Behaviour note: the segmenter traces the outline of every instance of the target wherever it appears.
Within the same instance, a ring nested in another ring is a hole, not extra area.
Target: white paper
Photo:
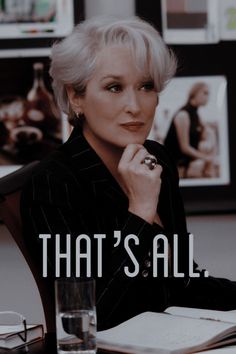
[[[130,353],[156,353],[158,348],[158,353],[179,353],[184,354],[192,351],[198,346],[199,350],[209,343],[220,334],[223,335],[230,329],[236,327],[228,323],[181,317],[160,313],[145,312],[109,330],[98,332],[97,337],[98,347],[123,350]]]
[[[236,311],[223,311],[211,310],[194,308],[180,307],[173,307],[166,308],[165,312],[174,315],[187,317],[192,318],[204,319],[208,319],[216,321],[222,321],[236,324]]]
[[[236,40],[236,0],[221,0],[220,3],[220,33],[221,39],[226,40]]]
[[[0,336],[4,334],[16,333],[24,330],[23,325],[22,327],[22,323],[21,325],[12,325],[8,326],[0,325]],[[27,329],[34,327],[34,325],[27,325]]]
[[[218,4],[218,0],[187,0],[182,2],[174,0],[162,0],[162,23],[164,40],[168,43],[177,44],[184,44],[217,43],[219,40],[219,34],[218,17],[219,11]],[[199,23],[195,21],[199,15]]]

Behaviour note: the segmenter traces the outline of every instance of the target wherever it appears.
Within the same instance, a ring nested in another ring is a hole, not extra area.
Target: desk
[[[39,341],[28,346],[28,352],[25,348],[21,348],[10,351],[8,350],[0,349],[0,354],[57,354],[56,343],[56,337],[55,333],[47,333],[45,336],[45,340],[43,341]],[[99,350],[98,349],[97,354],[111,354],[115,352],[106,352]]]
[[[50,334],[46,334],[45,339],[44,341],[39,341],[28,346],[28,351],[25,350],[25,348],[21,348],[17,350],[11,350],[13,351],[5,350],[1,350],[0,348],[0,354],[57,354],[56,343],[56,338],[55,334],[51,333]],[[234,345],[235,346],[230,346],[228,347],[211,350],[199,353],[195,353],[200,354],[204,353],[208,354],[235,354],[236,352],[236,346]],[[98,349],[97,354],[116,354],[118,353],[107,351],[103,351],[99,350]]]
[[[39,341],[34,343],[27,346],[28,350],[28,352],[25,347],[24,347],[17,349],[9,351],[9,350],[0,349],[0,354],[49,354],[57,354],[56,345],[56,338],[55,334],[50,333],[45,335],[45,339],[43,341]]]

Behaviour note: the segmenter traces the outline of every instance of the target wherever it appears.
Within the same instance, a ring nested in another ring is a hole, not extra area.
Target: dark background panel
[[[228,94],[228,115],[229,137],[230,163],[230,177],[231,181],[230,185],[220,186],[194,187],[182,187],[181,190],[185,203],[186,209],[189,214],[204,213],[236,212],[236,41],[222,41],[216,44],[186,45],[174,45],[170,46],[174,51],[178,58],[178,70],[176,76],[200,76],[223,75],[226,77],[228,84],[227,90]],[[161,18],[161,7],[160,0],[136,0],[136,14],[150,22],[162,33]]]
[[[23,96],[25,97],[30,89],[32,88],[34,76],[33,65],[36,62],[42,62],[44,65],[44,81],[47,87],[51,92],[51,83],[48,72],[50,63],[50,59],[47,57],[24,57],[20,58],[0,58],[0,99],[4,96],[13,96],[11,95]]]

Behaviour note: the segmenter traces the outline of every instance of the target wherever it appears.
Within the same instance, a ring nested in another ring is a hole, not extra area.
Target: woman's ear
[[[66,90],[69,102],[71,107],[74,112],[79,112],[80,110],[80,98],[78,94],[76,92],[72,85],[66,85]]]

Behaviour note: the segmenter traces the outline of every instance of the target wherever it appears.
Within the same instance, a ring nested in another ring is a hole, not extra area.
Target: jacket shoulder
[[[62,180],[66,179],[75,178],[72,167],[71,163],[68,157],[62,150],[58,149],[53,152],[47,157],[40,162],[36,167],[33,172],[32,177],[42,177],[46,175],[56,176],[58,180]]]
[[[23,187],[22,194],[22,201],[29,200],[33,202],[43,202],[49,204],[55,204],[59,206],[65,203],[65,200],[68,200],[68,194],[72,199],[76,189],[80,187],[77,179],[70,165],[70,162],[65,154],[59,150],[56,150],[43,160],[37,165],[29,179]]]

